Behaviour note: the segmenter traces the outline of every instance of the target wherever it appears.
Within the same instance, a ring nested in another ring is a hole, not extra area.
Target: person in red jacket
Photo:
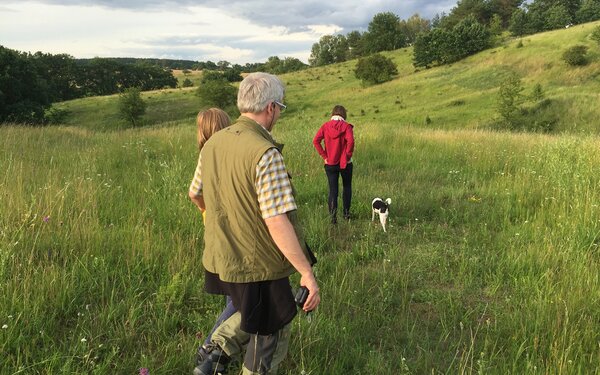
[[[331,119],[320,127],[313,140],[313,145],[324,160],[324,166],[328,181],[329,187],[328,205],[332,224],[337,222],[337,204],[339,186],[338,183],[339,177],[341,174],[343,189],[342,197],[343,205],[343,215],[346,220],[350,220],[350,209],[352,193],[352,173],[353,169],[352,158],[354,147],[353,125],[346,121],[346,109],[340,105],[336,105],[333,109]],[[325,144],[324,149],[322,143],[323,139]]]

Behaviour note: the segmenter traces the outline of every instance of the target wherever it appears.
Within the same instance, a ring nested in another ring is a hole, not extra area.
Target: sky
[[[65,53],[77,58],[108,57],[126,57],[180,59],[198,61],[226,61],[237,64],[264,62],[271,56],[292,57],[308,62],[311,48],[323,35],[344,34],[354,30],[365,32],[375,13],[391,12],[405,20],[415,13],[429,19],[438,13],[449,12],[458,0],[340,0],[334,1],[312,0],[275,1],[271,0],[38,0],[0,0],[0,46],[24,52]]]

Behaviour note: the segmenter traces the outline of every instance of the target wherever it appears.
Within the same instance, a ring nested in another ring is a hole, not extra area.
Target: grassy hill
[[[536,84],[540,83],[551,105],[542,109],[538,116],[550,112],[557,120],[554,132],[598,134],[600,130],[597,120],[600,116],[600,49],[588,36],[600,21],[570,28],[533,35],[521,39],[507,40],[497,47],[450,65],[416,71],[412,65],[412,48],[407,48],[385,54],[398,64],[399,75],[395,80],[381,85],[364,88],[354,76],[355,61],[307,70],[281,76],[287,85],[288,119],[293,119],[301,112],[308,120],[320,122],[336,103],[342,103],[348,108],[353,121],[358,124],[385,123],[441,129],[489,129],[498,117],[496,109],[498,88],[504,79],[514,72],[523,80],[524,95],[529,95]],[[145,93],[149,106],[145,121],[149,125],[192,118],[202,104],[194,94],[194,87]],[[88,98],[57,105],[74,113],[66,124],[107,129],[118,128],[116,96],[99,98]],[[565,49],[576,44],[587,45],[590,63],[583,67],[570,67],[560,58]],[[107,115],[101,117],[94,116],[91,107]],[[190,78],[197,83],[197,77],[191,73]],[[178,73],[178,79],[183,80],[185,75]]]
[[[309,243],[319,258],[317,272],[324,300],[310,323],[302,317],[294,322],[292,344],[281,374],[599,374],[600,266],[600,165],[598,129],[600,74],[598,47],[589,48],[594,62],[583,68],[568,68],[559,60],[563,50],[576,42],[592,46],[586,36],[597,23],[526,37],[520,49],[516,40],[449,66],[413,71],[410,49],[388,53],[399,64],[399,78],[383,85],[365,88],[352,76],[353,62],[285,75],[288,107],[273,134],[286,144],[284,155],[299,194],[300,212]],[[77,373],[137,373],[139,368],[149,368],[151,374],[190,373],[199,336],[208,332],[224,301],[202,293],[202,227],[199,215],[186,196],[196,161],[194,115],[203,106],[190,88],[144,93],[150,103],[145,128],[127,128],[116,119],[115,97],[89,98],[60,104],[73,113],[65,126],[37,128],[17,126],[0,126],[0,354],[0,374]],[[310,143],[314,133],[337,102],[347,106],[357,137],[352,221],[331,228],[326,210],[326,181],[320,160]],[[520,74],[528,90],[540,82],[560,119],[554,135],[491,131],[497,87],[510,70]],[[370,201],[376,196],[393,198],[388,234],[371,222]]]

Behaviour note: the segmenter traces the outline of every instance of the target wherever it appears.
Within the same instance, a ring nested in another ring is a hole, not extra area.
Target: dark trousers
[[[326,165],[324,166],[328,181],[329,188],[328,205],[330,215],[334,218],[336,217],[338,204],[337,204],[339,189],[339,177],[341,174],[343,190],[342,196],[344,217],[349,217],[352,194],[352,175],[353,167],[352,163],[348,163],[345,169],[340,169],[339,164],[335,165]]]

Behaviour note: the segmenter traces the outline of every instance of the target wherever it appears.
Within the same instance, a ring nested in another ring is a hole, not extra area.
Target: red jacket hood
[[[324,129],[325,135],[333,139],[338,138],[344,134],[350,124],[342,120],[331,120],[325,124]]]

